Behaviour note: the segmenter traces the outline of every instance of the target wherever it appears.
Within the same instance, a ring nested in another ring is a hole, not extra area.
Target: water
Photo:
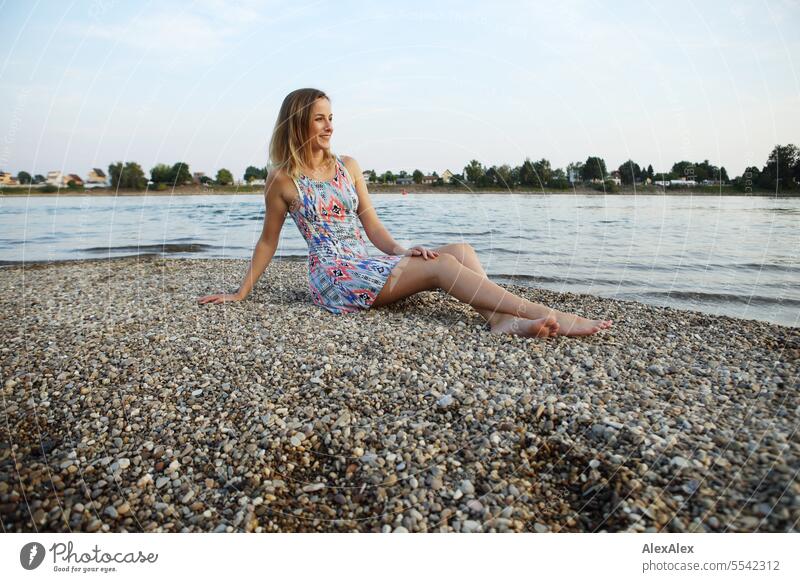
[[[471,242],[490,277],[496,281],[637,301],[800,327],[800,199],[757,197],[590,195],[416,194],[373,194],[373,203],[383,223],[396,240],[407,247],[418,244],[432,247],[455,242]],[[262,195],[219,195],[116,197],[0,197],[0,264],[153,254],[177,257],[250,258],[263,226],[264,203]],[[288,215],[275,256],[306,257],[306,244]]]

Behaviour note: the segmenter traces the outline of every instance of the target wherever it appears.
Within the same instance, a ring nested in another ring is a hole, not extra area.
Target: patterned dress
[[[290,207],[289,213],[308,245],[308,282],[313,302],[334,314],[350,313],[369,308],[385,284],[394,266],[402,259],[404,255],[381,255],[369,257],[358,221],[358,197],[354,183],[345,165],[337,154],[336,158],[336,171],[332,180],[323,182],[311,179],[303,175],[294,180],[298,195]]]

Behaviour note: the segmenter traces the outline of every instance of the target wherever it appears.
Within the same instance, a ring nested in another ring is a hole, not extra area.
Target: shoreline
[[[401,194],[405,190],[408,195],[425,194],[487,194],[555,196],[559,195],[638,196],[695,196],[740,197],[800,198],[800,192],[794,192],[777,194],[773,192],[753,192],[747,193],[734,190],[727,191],[685,190],[664,191],[652,189],[622,189],[617,192],[605,192],[587,188],[580,188],[568,190],[517,190],[473,189],[421,186],[386,186],[371,184],[367,186],[371,195],[382,194]],[[164,191],[146,190],[126,190],[96,189],[81,191],[74,191],[64,188],[57,192],[48,193],[20,188],[0,188],[0,197],[56,197],[143,196],[186,196],[199,195],[222,196],[256,195],[263,194],[263,189],[220,190],[189,187],[181,187]]]
[[[0,359],[5,419],[12,446],[0,449],[0,508],[6,532],[253,531],[608,532],[793,532],[800,515],[800,488],[795,475],[800,447],[793,437],[800,412],[800,329],[579,294],[505,285],[512,292],[565,311],[615,320],[613,328],[588,337],[535,339],[491,334],[479,314],[441,291],[423,292],[391,305],[342,316],[330,314],[312,303],[301,261],[274,261],[244,302],[198,306],[195,298],[236,285],[248,260],[140,258],[100,259],[0,269],[0,303],[6,318]]]

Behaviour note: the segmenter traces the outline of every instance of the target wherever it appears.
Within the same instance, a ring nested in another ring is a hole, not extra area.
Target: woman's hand
[[[419,245],[411,248],[407,250],[404,254],[411,256],[421,256],[425,259],[439,257],[439,252],[431,250]]]
[[[198,303],[202,304],[209,303],[219,304],[221,303],[241,301],[245,298],[238,293],[232,294],[217,294],[209,295],[202,297],[198,298]]]

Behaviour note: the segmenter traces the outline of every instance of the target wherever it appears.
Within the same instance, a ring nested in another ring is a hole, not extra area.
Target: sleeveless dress
[[[299,196],[291,203],[289,212],[301,234],[308,244],[308,282],[313,302],[334,314],[350,313],[369,308],[385,284],[393,269],[404,255],[381,255],[369,256],[358,221],[358,197],[353,180],[340,157],[335,155],[336,173],[330,181],[317,181],[302,175],[294,181]]]

